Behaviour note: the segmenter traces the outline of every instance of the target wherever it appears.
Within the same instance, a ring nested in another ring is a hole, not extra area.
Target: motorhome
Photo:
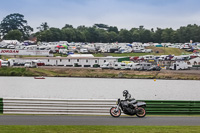
[[[117,62],[115,63],[114,64],[114,69],[117,70],[121,70],[119,69],[124,70],[125,70],[126,66],[126,63],[121,62]]]
[[[112,63],[108,62],[106,62],[101,66],[99,66],[103,69],[113,69],[113,67]]]
[[[154,59],[154,55],[145,55],[143,56],[144,60],[153,60]]]
[[[33,68],[33,67],[37,67],[38,60],[37,62],[37,60],[34,60],[30,61],[26,61],[24,65],[24,67]]]
[[[144,70],[148,70],[151,66],[152,68],[152,63],[150,63],[142,62],[141,64],[140,62],[140,67],[139,67],[135,70],[140,70],[140,71]]]
[[[128,63],[125,67],[126,70],[132,70],[137,69],[141,66],[140,65],[139,63]]]
[[[182,61],[177,61],[177,62],[172,64],[169,68],[171,70],[184,70],[188,69],[188,64],[186,62]]]

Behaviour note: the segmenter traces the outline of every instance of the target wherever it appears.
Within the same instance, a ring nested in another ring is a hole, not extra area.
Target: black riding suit
[[[138,102],[133,98],[131,98],[131,94],[127,94],[125,98],[126,102],[127,100],[128,105],[135,107],[136,107],[135,103]]]

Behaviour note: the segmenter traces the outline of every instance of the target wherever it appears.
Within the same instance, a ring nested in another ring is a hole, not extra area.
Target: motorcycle
[[[114,117],[119,117],[121,114],[121,110],[122,110],[124,114],[131,115],[131,116],[135,115],[140,118],[145,117],[146,113],[145,106],[146,108],[146,103],[144,102],[139,102],[135,100],[135,101],[134,105],[132,105],[128,104],[128,101],[126,100],[122,100],[118,99],[117,104],[117,106],[111,108],[110,111],[110,115]]]

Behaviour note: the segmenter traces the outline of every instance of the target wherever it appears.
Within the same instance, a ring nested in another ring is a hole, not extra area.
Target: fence
[[[116,102],[116,100],[108,99],[101,100],[87,99],[74,100],[70,99],[27,99],[23,98],[19,99],[4,98],[4,100],[0,99],[0,113],[7,114],[70,114],[91,115],[109,115],[109,111],[112,106],[115,106]],[[200,113],[200,101],[162,101],[144,100],[147,104],[146,108],[147,114],[154,115],[168,115],[187,114],[195,114],[199,115]]]
[[[196,115],[200,114],[200,101],[165,101],[167,100],[160,101],[156,101],[146,100],[147,105],[146,110],[148,114],[156,114],[154,115],[158,114],[162,115],[183,114],[198,114]]]
[[[3,100],[4,99],[0,98],[0,114],[4,113],[3,112]]]

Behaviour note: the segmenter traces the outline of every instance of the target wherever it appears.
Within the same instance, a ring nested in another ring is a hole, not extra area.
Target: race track
[[[0,125],[148,125],[164,125],[191,126],[195,126],[200,125],[200,117],[192,116],[148,116],[144,118],[131,117],[127,116],[122,116],[118,118],[114,118],[110,116],[71,116],[61,115],[57,116],[53,115],[0,115]]]

